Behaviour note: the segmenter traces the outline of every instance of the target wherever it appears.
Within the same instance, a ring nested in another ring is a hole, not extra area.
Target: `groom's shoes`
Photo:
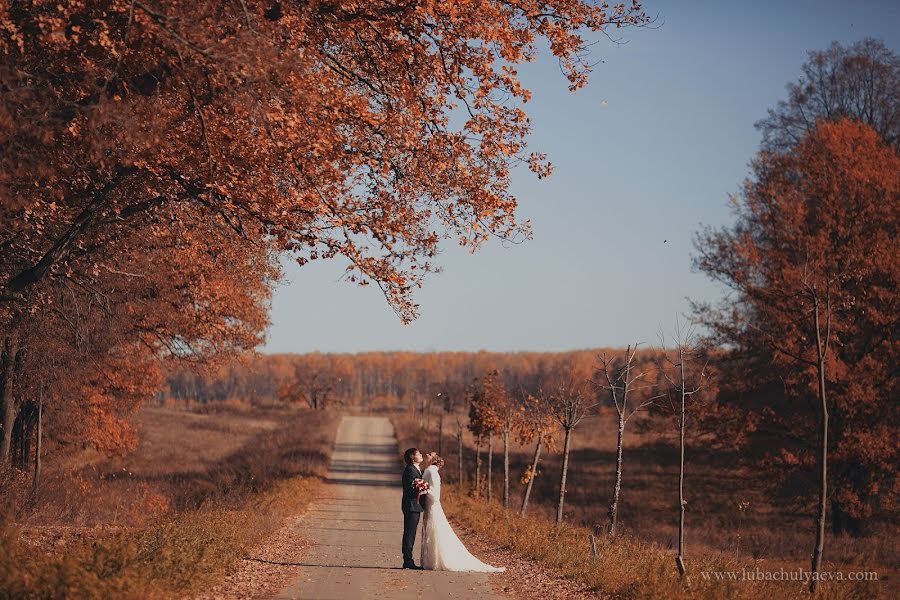
[[[410,562],[411,563],[404,563],[403,565],[403,569],[407,569],[420,570],[424,568],[420,566],[419,566],[414,563]]]

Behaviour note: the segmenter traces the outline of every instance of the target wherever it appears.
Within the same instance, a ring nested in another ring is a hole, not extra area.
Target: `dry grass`
[[[200,415],[164,409],[149,409],[142,412],[144,439],[136,453],[121,459],[97,459],[79,467],[70,456],[65,470],[56,463],[40,493],[4,522],[0,543],[0,597],[169,597],[197,592],[217,580],[228,566],[278,528],[287,516],[301,511],[316,495],[330,455],[339,416],[331,412],[232,410]]]
[[[449,485],[441,496],[446,510],[456,520],[491,541],[548,567],[603,595],[625,598],[679,599],[809,598],[804,583],[792,582],[730,582],[704,578],[702,572],[754,570],[771,568],[710,553],[699,554],[688,561],[689,575],[684,581],[679,580],[674,565],[672,553],[657,545],[626,536],[597,538],[597,558],[592,557],[588,538],[590,529],[568,525],[558,527],[551,521],[534,517],[523,517],[505,512],[500,505],[462,494]],[[819,597],[838,599],[889,597],[880,582],[843,582],[822,585]]]
[[[23,543],[17,527],[10,524],[0,536],[0,594],[10,598],[60,598],[169,597],[197,591],[215,582],[226,568],[277,528],[283,518],[300,511],[316,496],[320,483],[318,478],[299,477],[275,485],[271,490],[235,509],[207,508],[163,515],[145,528],[98,532],[92,540],[69,544],[61,551],[43,551]]]
[[[493,503],[450,494],[460,521],[493,541],[561,570],[596,589],[625,597],[661,597],[660,589],[671,590],[672,597],[790,597],[803,594],[786,586],[770,586],[747,582],[715,585],[696,580],[704,565],[721,570],[743,569],[770,571],[808,569],[812,540],[812,520],[806,513],[772,498],[763,476],[744,468],[735,468],[737,457],[694,450],[689,457],[687,485],[689,503],[686,558],[694,576],[689,586],[682,589],[674,565],[677,454],[671,442],[659,435],[627,434],[620,529],[624,534],[613,544],[601,533],[599,571],[586,562],[588,533],[603,529],[614,466],[615,430],[600,418],[587,419],[577,431],[570,464],[565,529],[557,532],[553,524],[561,458],[558,452],[547,455],[542,461],[527,521],[514,519],[515,528],[497,527],[497,522],[510,523],[499,505],[502,482],[502,446],[495,440]],[[826,539],[826,568],[833,571],[876,571],[881,581],[857,587],[845,584],[831,588],[830,597],[890,597],[896,590],[897,546],[896,525],[885,523],[871,537]],[[438,449],[435,417],[423,432],[415,415],[406,412],[393,417],[402,448],[415,445],[425,450]],[[511,454],[511,501],[514,513],[520,504],[523,486],[520,479],[533,449],[514,445]],[[458,483],[455,430],[449,430],[452,419],[445,419],[444,439],[445,479]],[[474,448],[468,433],[465,439],[464,483],[466,491],[474,473]],[[747,510],[738,508],[741,501],[751,503]]]

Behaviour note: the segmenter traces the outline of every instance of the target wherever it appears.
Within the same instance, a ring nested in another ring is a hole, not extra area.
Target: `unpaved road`
[[[299,577],[277,595],[279,599],[345,600],[381,598],[395,600],[419,598],[500,598],[492,591],[488,574],[403,570],[401,553],[402,521],[399,483],[402,465],[392,425],[386,417],[344,417],[339,427],[325,492],[310,508],[297,525],[298,532],[314,545],[304,553]],[[420,529],[414,556],[419,560]]]

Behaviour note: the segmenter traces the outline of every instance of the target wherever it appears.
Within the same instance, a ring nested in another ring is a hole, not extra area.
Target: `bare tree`
[[[444,420],[455,414],[457,452],[457,481],[460,485],[463,480],[463,442],[464,420],[459,411],[459,406],[465,406],[469,392],[466,386],[460,381],[447,378],[437,387],[436,397],[439,402],[440,410],[438,414],[438,454],[443,456],[444,450]]]
[[[464,426],[462,417],[458,415],[456,418],[457,431],[456,435],[457,443],[457,465],[458,469],[457,474],[458,479],[457,482],[462,487],[464,480],[464,455],[463,436]]]
[[[817,393],[819,402],[820,436],[819,461],[820,478],[816,536],[811,565],[812,572],[816,574],[820,570],[824,546],[826,518],[826,506],[828,487],[827,467],[828,463],[828,437],[829,413],[826,392],[826,359],[830,348],[832,317],[831,288],[829,280],[826,286],[824,302],[825,321],[824,330],[821,321],[823,297],[815,284],[806,283],[806,287],[813,304],[813,316],[816,350]],[[810,582],[810,591],[815,593],[818,579],[813,577]]]
[[[440,456],[443,456],[443,427],[444,415],[449,409],[449,397],[439,391],[436,395],[441,409],[438,414],[438,449],[437,451]]]
[[[865,38],[846,47],[834,41],[828,49],[809,52],[798,80],[787,85],[788,98],[779,102],[756,126],[763,134],[763,147],[769,150],[784,149],[798,143],[808,132],[814,129],[819,119],[834,120],[849,118],[861,121],[872,127],[887,144],[900,149],[900,59],[883,41],[872,38]]]
[[[502,437],[503,445],[503,486],[502,503],[504,508],[508,508],[509,504],[509,473],[510,469],[509,454],[510,436],[517,429],[521,415],[519,410],[521,406],[517,398],[507,390],[503,389],[502,397],[500,398],[496,409],[498,416],[500,432]]]
[[[482,457],[481,459],[482,436],[475,433],[475,478],[472,487],[473,492],[477,496],[481,496],[481,484],[482,482],[481,469]]]
[[[691,327],[685,328],[680,319],[675,319],[673,358],[666,349],[664,335],[660,335],[660,340],[663,351],[663,363],[660,370],[669,385],[669,397],[676,411],[679,436],[678,520],[678,541],[676,563],[681,578],[685,575],[684,552],[685,515],[687,503],[684,492],[686,412],[688,401],[696,395],[708,381],[707,365],[705,362],[699,372],[692,366],[701,360],[705,351]]]
[[[572,437],[574,430],[596,404],[590,404],[584,386],[571,383],[558,386],[552,398],[553,415],[564,431],[563,457],[560,480],[556,523],[562,524],[566,487],[566,483]]]
[[[638,344],[627,346],[620,360],[613,357],[608,357],[605,352],[599,358],[601,372],[605,381],[595,382],[598,387],[608,393],[617,415],[617,444],[615,470],[615,479],[613,495],[608,508],[609,532],[612,536],[616,530],[623,469],[623,440],[625,427],[629,419],[635,414],[650,407],[660,396],[653,396],[646,398],[646,390],[655,387],[653,383],[642,384],[649,371],[636,369],[635,360]],[[645,399],[637,401],[632,400],[635,395]]]
[[[487,491],[486,495],[488,502],[492,501],[492,479],[493,447],[493,430],[489,428],[487,436],[487,450],[488,454],[487,463]]]

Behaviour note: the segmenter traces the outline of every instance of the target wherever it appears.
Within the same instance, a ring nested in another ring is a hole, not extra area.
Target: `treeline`
[[[202,403],[231,400],[250,404],[283,402],[298,403],[314,408],[345,406],[369,409],[400,409],[430,407],[439,401],[458,408],[466,406],[475,381],[489,371],[499,369],[510,386],[522,381],[533,381],[559,371],[589,372],[602,349],[555,353],[526,352],[508,353],[482,352],[443,352],[423,353],[407,352],[323,353],[262,355],[232,360],[214,370],[200,372],[189,367],[180,367],[167,373],[159,398],[162,402]]]

